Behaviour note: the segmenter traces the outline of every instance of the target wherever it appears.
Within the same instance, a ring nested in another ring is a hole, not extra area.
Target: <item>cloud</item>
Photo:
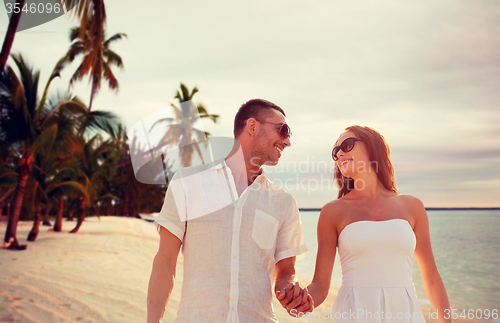
[[[500,26],[497,22],[500,11],[500,2],[490,0],[441,2],[437,1],[404,2],[395,0],[342,2],[321,0],[309,4],[299,1],[205,2],[201,1],[179,2],[154,1],[147,6],[137,6],[136,2],[111,0],[105,4],[108,12],[108,34],[125,31],[130,38],[116,43],[113,48],[123,57],[125,72],[116,71],[121,90],[117,96],[104,88],[95,100],[95,109],[111,110],[121,115],[125,124],[129,126],[139,119],[169,105],[180,82],[200,88],[195,100],[205,104],[211,113],[221,114],[220,124],[204,123],[205,129],[217,136],[231,136],[234,113],[249,98],[267,98],[284,108],[293,131],[292,146],[284,151],[282,162],[295,162],[314,157],[316,161],[330,161],[332,145],[345,127],[356,124],[373,126],[385,136],[391,147],[398,180],[406,192],[463,190],[459,193],[426,195],[425,200],[440,204],[438,198],[451,204],[453,200],[473,205],[498,203],[492,198],[499,195],[498,177],[500,125],[498,76],[500,71],[499,48]],[[13,49],[33,56],[35,66],[42,68],[42,84],[60,55],[65,53],[69,44],[67,33],[74,22],[61,18],[36,29],[57,31],[57,34],[17,35]],[[90,93],[85,83],[74,88],[83,99]],[[305,194],[302,202],[318,203],[322,198]],[[70,72],[56,85],[66,87]],[[471,190],[482,190],[484,195],[466,194]]]

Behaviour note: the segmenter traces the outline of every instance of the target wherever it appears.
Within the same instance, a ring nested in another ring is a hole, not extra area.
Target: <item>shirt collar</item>
[[[226,167],[230,174],[231,173],[231,169],[228,167],[225,161],[225,158],[223,158],[213,162],[211,167],[209,168],[211,169],[218,170]],[[261,172],[255,180],[256,181],[262,181],[267,179],[264,173],[264,169],[262,168],[261,167]]]
[[[213,164],[210,168],[215,170],[220,169],[224,168],[222,167],[227,167],[227,165],[224,158],[221,159],[217,160],[212,163]]]

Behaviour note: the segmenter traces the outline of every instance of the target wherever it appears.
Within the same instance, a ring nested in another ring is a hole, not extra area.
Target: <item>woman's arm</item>
[[[338,201],[334,201],[327,204],[322,208],[318,222],[317,230],[318,248],[314,277],[311,283],[307,288],[314,302],[314,306],[317,307],[325,300],[328,295],[336,252],[337,240],[337,229],[336,220],[339,210]]]
[[[422,202],[418,199],[413,197],[407,196],[407,203],[414,216],[414,230],[416,237],[416,244],[415,255],[422,278],[423,285],[427,296],[434,310],[438,312],[440,323],[451,322],[449,300],[441,277],[437,269],[431,246],[429,231],[429,223],[427,214]]]

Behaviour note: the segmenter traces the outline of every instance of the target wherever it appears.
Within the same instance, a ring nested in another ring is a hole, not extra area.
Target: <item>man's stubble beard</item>
[[[257,136],[256,138],[260,145],[256,144],[251,147],[251,162],[254,167],[258,164],[259,167],[263,165],[267,165],[274,166],[278,163],[279,159],[275,160],[272,158],[276,158],[273,156],[274,150],[274,142],[271,148],[268,148],[269,138],[266,134],[262,133]]]

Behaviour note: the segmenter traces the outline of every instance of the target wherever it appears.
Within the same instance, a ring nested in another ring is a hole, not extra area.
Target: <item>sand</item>
[[[0,250],[0,322],[145,322],[147,289],[153,258],[158,247],[159,237],[153,224],[139,219],[119,217],[91,217],[86,220],[77,234],[69,234],[75,223],[63,222],[63,233],[52,232],[48,227],[41,226],[39,235],[36,242],[29,242],[25,240],[32,226],[32,222],[20,222],[18,228],[18,240],[29,245],[28,250],[22,251]],[[165,314],[163,322],[173,322],[175,317],[179,300],[182,281],[182,255],[179,259],[175,286]],[[294,321],[277,302],[273,305],[281,322]],[[0,235],[4,236],[7,223],[3,222],[0,225]]]
[[[133,218],[101,217],[101,220],[94,218],[87,219],[77,235],[68,233],[76,223],[63,222],[63,233],[50,232],[48,227],[41,227],[37,242],[27,242],[26,237],[33,223],[20,221],[18,228],[18,238],[21,243],[28,243],[28,250],[22,251],[0,250],[0,314],[0,322],[138,322],[145,321],[145,302],[151,262],[158,244],[158,238],[155,229],[147,222]],[[3,237],[6,225],[2,223],[0,233]]]
[[[147,289],[153,258],[157,250],[159,238],[154,225],[141,219],[119,217],[91,217],[86,220],[77,234],[69,234],[75,223],[63,222],[63,232],[56,233],[47,227],[41,226],[37,242],[27,242],[26,238],[32,226],[32,222],[20,222],[18,228],[18,239],[20,243],[29,245],[28,250],[18,251],[0,249],[0,322],[146,322]],[[163,322],[174,322],[179,301],[182,281],[182,256],[179,257],[175,286],[164,317]],[[328,322],[323,319],[295,319],[289,316],[275,299],[274,306],[279,322]],[[327,299],[315,312],[331,309],[338,287],[333,286]],[[4,236],[7,223],[3,222],[0,225],[0,236]],[[302,287],[311,281],[299,276]]]

